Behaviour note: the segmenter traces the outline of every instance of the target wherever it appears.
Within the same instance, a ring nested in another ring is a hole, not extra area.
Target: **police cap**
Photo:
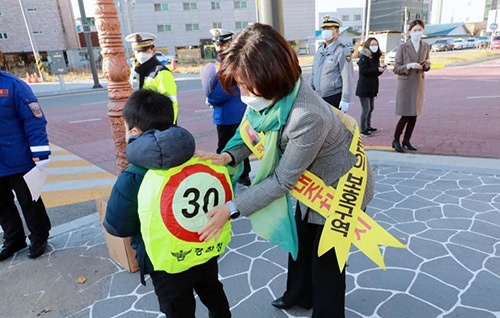
[[[330,27],[337,27],[337,28],[341,26],[341,25],[340,21],[330,16],[325,16],[323,17],[323,21],[321,27],[321,28]]]
[[[150,33],[144,32],[137,32],[135,33],[129,34],[125,39],[126,41],[131,43],[133,49],[135,50],[139,50],[150,47],[154,46],[154,42],[157,38],[156,35]]]
[[[230,30],[218,28],[214,28],[209,31],[213,37],[212,38],[215,44],[220,45],[228,42],[232,40],[234,33],[235,32],[230,31]]]

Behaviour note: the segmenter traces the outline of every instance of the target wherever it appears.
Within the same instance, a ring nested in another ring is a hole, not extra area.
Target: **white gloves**
[[[413,63],[408,63],[407,66],[408,69],[422,69],[422,67],[419,63],[415,62],[411,62]]]
[[[347,112],[349,107],[349,103],[341,101],[339,105],[339,109],[343,112],[345,113]]]

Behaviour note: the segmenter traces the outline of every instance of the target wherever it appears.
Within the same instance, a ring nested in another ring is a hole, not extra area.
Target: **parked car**
[[[173,61],[177,62],[177,59],[174,57],[176,56],[168,55],[163,54],[165,53],[160,52],[156,52],[155,54],[157,58],[162,64],[166,65],[171,63],[171,61]]]
[[[470,38],[466,40],[468,44],[468,48],[479,48],[479,40],[476,38]]]
[[[454,41],[451,39],[438,39],[433,45],[432,43],[431,50],[434,51],[444,51],[453,50],[454,48]]]
[[[490,45],[491,49],[500,49],[500,36],[496,36],[491,40],[491,44]]]
[[[384,59],[384,63],[388,65],[393,65],[395,62],[395,58],[398,47],[395,47],[390,51],[386,53]]]
[[[459,38],[454,40],[454,49],[457,50],[464,49],[468,48],[468,44],[466,40]]]

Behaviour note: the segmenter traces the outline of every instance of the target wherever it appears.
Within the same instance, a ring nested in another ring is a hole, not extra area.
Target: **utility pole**
[[[102,88],[102,86],[100,85],[95,64],[95,62],[92,45],[90,37],[90,27],[87,20],[84,7],[83,0],[78,0],[79,7],[82,25],[83,32],[89,59],[91,69],[94,82],[93,88]]]
[[[35,59],[38,71],[41,81],[45,81],[45,76],[42,69],[42,65],[43,65],[35,42],[32,37],[32,29],[29,21],[26,15],[26,13],[23,5],[22,0],[19,0],[19,4],[22,12],[22,14],[25,24],[30,42]]]
[[[282,0],[257,0],[256,4],[257,10],[257,20],[259,23],[268,24],[272,26],[284,37],[284,30],[283,7]]]
[[[404,10],[404,23],[403,27],[404,41],[405,42],[407,41],[408,23],[408,16],[409,14],[408,9],[405,5]]]
[[[371,0],[367,0],[366,20],[365,31],[365,40],[369,38],[370,26],[371,8]]]

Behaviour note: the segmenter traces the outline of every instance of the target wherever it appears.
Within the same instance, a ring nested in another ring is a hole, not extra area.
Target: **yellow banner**
[[[334,109],[344,124],[355,135],[349,149],[357,157],[357,162],[339,181],[337,191],[333,186],[328,186],[317,176],[306,170],[289,193],[305,205],[321,214],[326,220],[318,249],[318,256],[322,255],[335,246],[339,269],[343,270],[347,259],[351,244],[353,244],[381,268],[386,268],[381,254],[378,245],[383,245],[401,248],[406,247],[361,210],[361,205],[367,180],[367,173],[368,165],[356,121],[351,117]],[[264,134],[256,132],[245,118],[240,125],[240,135],[245,143],[260,161],[264,152]]]

